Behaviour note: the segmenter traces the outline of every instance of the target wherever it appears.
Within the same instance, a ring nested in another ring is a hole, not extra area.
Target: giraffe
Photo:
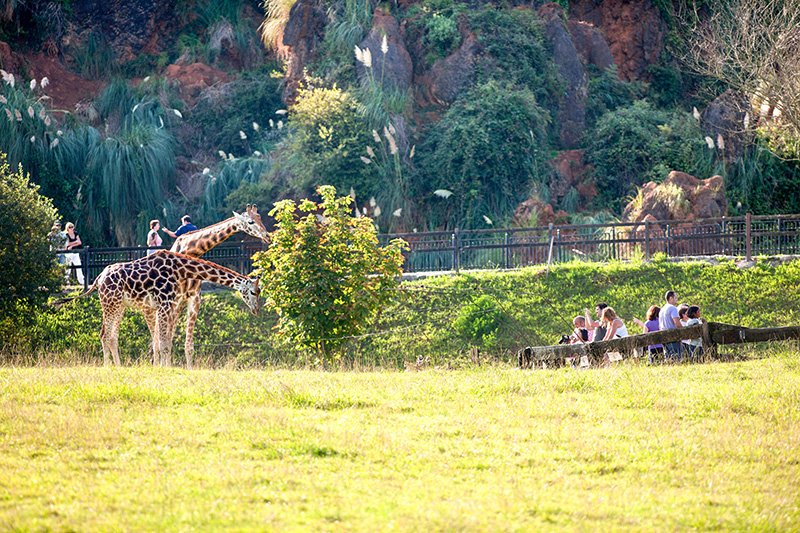
[[[261,219],[257,206],[247,204],[246,212],[241,214],[233,212],[233,217],[212,225],[180,236],[174,243],[170,250],[172,252],[181,253],[194,258],[198,258],[202,255],[234,234],[241,231],[256,237],[265,242],[269,241],[269,234]],[[180,314],[185,304],[188,308],[186,322],[185,352],[187,361],[187,369],[192,367],[194,349],[193,334],[200,306],[200,297],[201,281],[188,279],[183,281],[187,286],[181,292],[184,298],[180,301],[176,317]],[[154,318],[145,313],[145,317],[149,327]],[[156,355],[154,351],[154,364],[156,364]]]
[[[185,299],[184,290],[189,286],[186,281],[208,281],[237,289],[254,315],[258,314],[260,308],[258,298],[258,279],[246,277],[231,270],[211,262],[168,251],[162,250],[138,260],[107,266],[86,291],[78,296],[59,300],[54,304],[58,307],[68,301],[88,295],[97,287],[103,312],[103,319],[100,334],[105,364],[110,365],[112,356],[115,364],[120,365],[118,346],[119,327],[126,308],[140,309],[144,312],[151,334],[154,353],[162,366],[169,366],[171,362],[171,351],[176,321],[181,301]]]

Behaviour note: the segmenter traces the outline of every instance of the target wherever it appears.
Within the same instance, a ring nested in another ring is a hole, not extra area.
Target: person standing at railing
[[[163,228],[164,232],[174,238],[179,237],[184,234],[192,231],[196,231],[198,228],[192,224],[190,215],[185,215],[182,219],[182,225],[174,232],[170,231],[165,227]]]
[[[147,245],[149,249],[147,255],[154,253],[158,250],[153,248],[162,246],[163,238],[159,235],[158,231],[160,228],[160,220],[150,220],[150,231],[147,237]]]
[[[49,248],[53,251],[61,251],[66,249],[66,242],[67,240],[66,235],[62,230],[61,221],[55,221],[48,236],[51,244]],[[66,261],[63,253],[57,255],[57,260],[60,265],[65,265]]]
[[[65,227],[66,231],[66,250],[74,250],[82,246],[80,235],[75,232],[75,227],[72,222],[68,222]],[[78,252],[65,254],[67,265],[77,267],[75,270],[77,280],[80,285],[84,285],[84,277],[81,265],[80,256]],[[67,271],[67,280],[69,280],[70,268]]]

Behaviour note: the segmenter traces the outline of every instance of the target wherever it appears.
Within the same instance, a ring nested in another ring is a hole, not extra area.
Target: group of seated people
[[[574,329],[571,335],[562,337],[562,343],[570,344],[609,340],[625,337],[629,335],[625,324],[611,307],[601,302],[594,307],[598,320],[593,320],[588,309],[584,309],[584,315],[575,317],[573,321]],[[689,326],[706,322],[701,316],[699,306],[685,304],[675,305],[677,298],[675,291],[668,291],[665,295],[666,304],[662,308],[656,305],[649,306],[644,323],[636,318],[632,319],[642,328],[644,333]],[[677,342],[652,345],[648,347],[650,363],[654,362],[656,358],[662,357],[666,360],[677,361],[685,358],[698,359],[703,355],[702,341],[700,337]]]

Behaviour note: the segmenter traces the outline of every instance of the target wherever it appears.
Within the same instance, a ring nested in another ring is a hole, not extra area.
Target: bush
[[[266,75],[260,74],[232,82],[215,86],[204,91],[200,99],[187,119],[194,132],[193,144],[199,149],[216,152],[220,150],[238,157],[251,155],[255,148],[266,153],[263,146],[253,146],[249,139],[242,139],[239,131],[247,132],[248,136],[252,136],[254,122],[262,128],[266,128],[270,122],[277,123],[281,117],[275,113],[283,108],[278,87],[278,81]]]
[[[498,224],[504,223],[519,203],[525,199],[532,183],[541,179],[548,153],[547,125],[550,120],[548,113],[537,105],[536,99],[531,91],[491,81],[477,87],[453,104],[441,121],[435,124],[420,152],[421,168],[427,172],[426,181],[430,188],[417,194],[431,201],[432,216],[441,213],[438,223],[452,227],[486,227],[486,217]],[[452,196],[445,199],[433,198],[433,188],[453,192]]]
[[[488,295],[482,295],[472,302],[464,306],[459,317],[455,319],[452,325],[456,333],[463,338],[480,343],[487,347],[493,347],[496,342],[495,334],[502,324],[503,316],[502,310],[498,309],[495,299]]]
[[[317,190],[324,200],[318,205],[306,199],[298,206],[291,200],[280,201],[269,214],[275,218],[277,227],[269,249],[254,256],[256,272],[263,284],[262,293],[266,298],[267,307],[278,312],[278,332],[298,346],[314,349],[324,360],[330,355],[338,355],[353,336],[360,335],[382,307],[392,299],[394,293],[390,290],[399,284],[398,277],[401,273],[403,241],[394,241],[384,248],[379,247],[375,227],[369,219],[352,217],[351,197],[336,198],[335,187],[323,186]]]
[[[329,184],[340,190],[348,191],[353,188],[358,197],[367,197],[375,185],[370,178],[368,170],[360,159],[372,139],[370,130],[359,113],[359,103],[347,92],[335,87],[330,89],[322,88],[300,91],[290,119],[290,136],[285,145],[285,158],[281,163],[292,176],[290,186],[301,195],[323,184]]]
[[[58,214],[50,199],[40,195],[38,186],[31,183],[28,176],[24,175],[21,166],[17,172],[11,171],[4,154],[0,153],[0,346],[15,339],[23,332],[20,328],[29,324],[34,310],[44,305],[50,293],[60,290],[63,282],[63,272],[50,248],[51,244],[48,234]]]
[[[631,105],[608,112],[599,119],[595,127],[587,136],[586,156],[588,161],[594,165],[599,194],[599,205],[619,212],[626,202],[626,198],[635,193],[635,188],[649,181],[662,182],[671,170],[686,172],[702,179],[710,177],[714,169],[712,156],[700,132],[698,122],[689,114],[678,111],[672,112],[655,109],[645,100],[638,100]]]

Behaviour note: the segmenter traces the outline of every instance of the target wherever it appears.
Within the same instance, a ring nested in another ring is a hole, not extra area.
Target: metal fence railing
[[[695,221],[658,221],[580,225],[550,225],[542,227],[396,234],[379,235],[379,241],[384,244],[397,237],[408,241],[409,250],[404,253],[404,271],[408,273],[473,269],[510,269],[545,263],[565,262],[576,259],[590,261],[627,260],[638,257],[648,260],[658,252],[673,257],[716,255],[738,256],[800,254],[800,215],[752,216],[748,215]],[[70,266],[83,269],[86,287],[109,264],[134,260],[144,256],[148,248],[86,248],[80,249],[81,267]],[[251,257],[257,251],[267,249],[259,240],[222,243],[205,254],[203,258],[245,274],[253,270]]]

